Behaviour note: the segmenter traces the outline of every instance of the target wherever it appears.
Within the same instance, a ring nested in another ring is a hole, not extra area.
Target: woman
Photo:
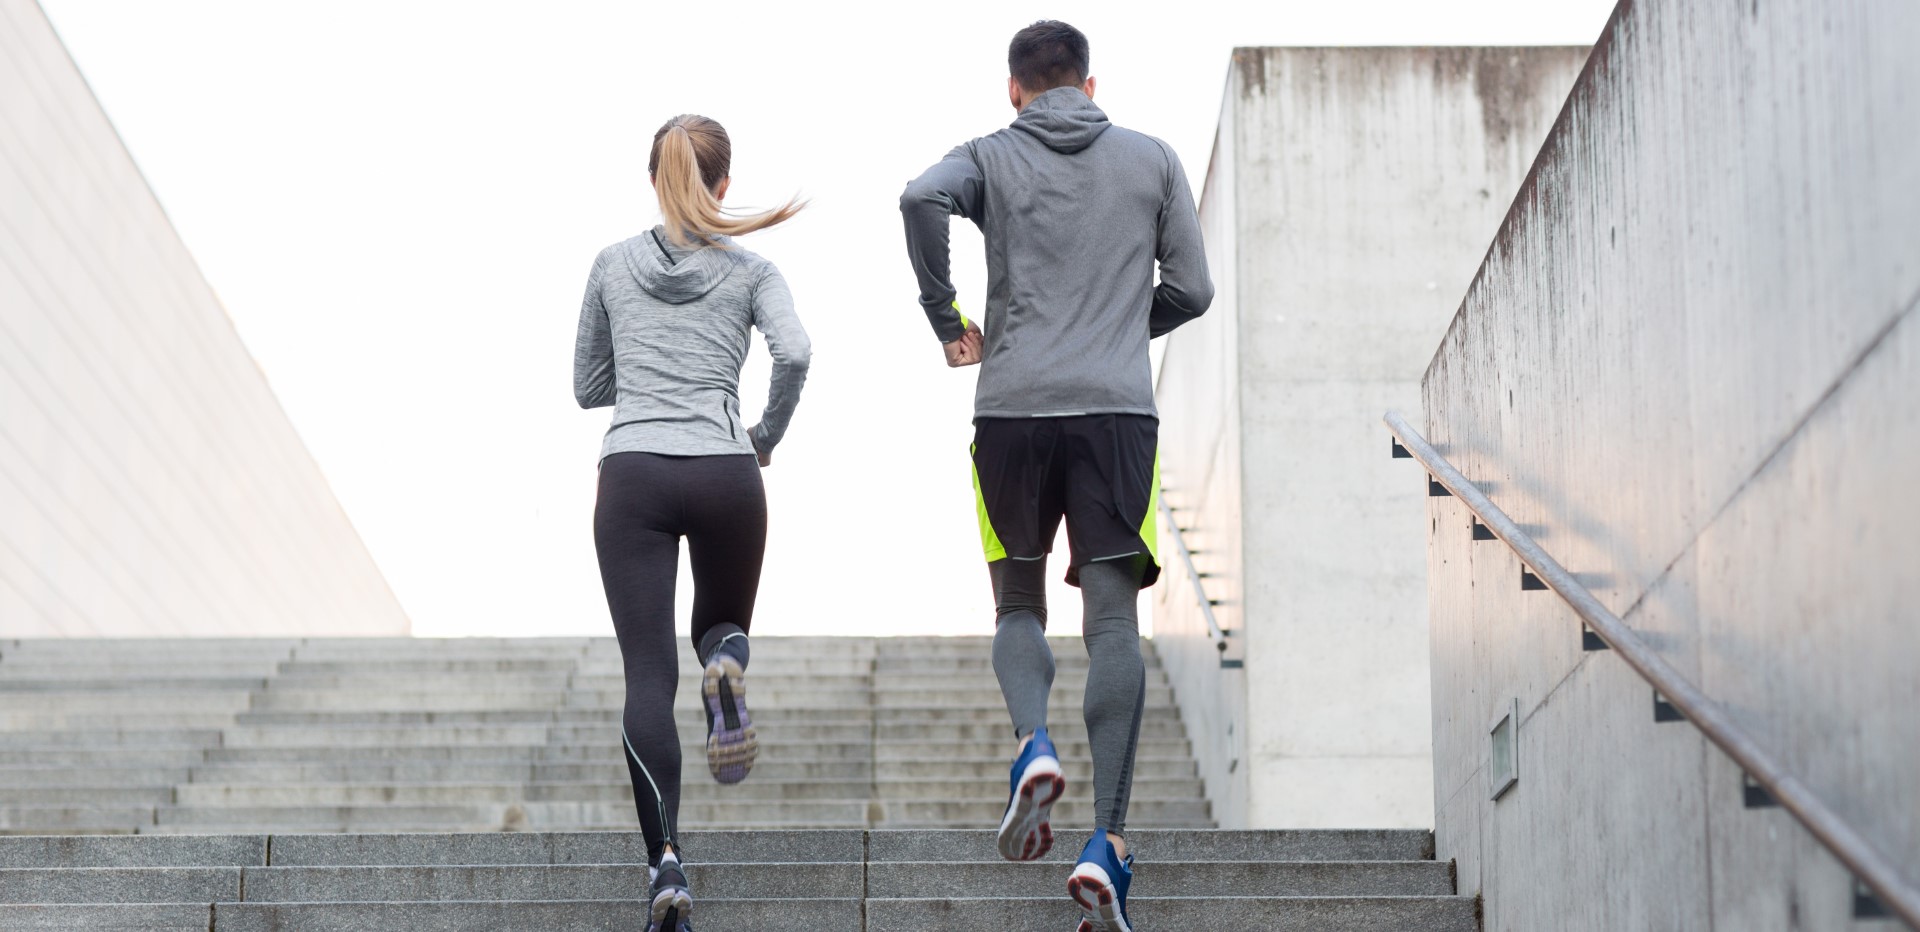
[[[709,769],[721,783],[737,783],[746,777],[758,750],[741,680],[749,658],[747,637],[764,555],[767,511],[759,468],[768,466],[799,399],[811,351],[783,277],[769,261],[735,246],[730,238],[788,220],[804,206],[796,200],[761,214],[731,217],[721,209],[729,184],[731,141],[717,121],[682,114],[655,133],[648,166],[664,223],[598,254],[587,284],[577,334],[574,389],[581,407],[616,406],[602,452],[594,530],[602,578],[624,661],[626,688],[622,741],[648,850],[652,884],[650,932],[689,932],[692,903],[674,837],[682,763],[673,710],[678,674],[673,611],[679,540],[687,541],[695,586],[691,638],[702,666]],[[759,424],[743,429],[738,410],[738,379],[750,342],[750,327],[763,332],[774,363],[770,396]]]

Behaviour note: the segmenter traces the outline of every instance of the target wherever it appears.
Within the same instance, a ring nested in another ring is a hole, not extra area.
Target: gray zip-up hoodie
[[[659,228],[604,249],[596,258],[585,291],[578,325],[574,368],[575,398],[583,408],[616,405],[613,422],[603,442],[602,457],[620,452],[647,452],[674,455],[747,454],[772,451],[782,438],[801,394],[810,360],[810,341],[796,314],[786,282],[771,262],[742,248],[678,247]],[[774,365],[768,402],[760,422],[749,429],[741,427],[737,382],[750,345],[750,328],[764,333]]]
[[[901,198],[909,254],[920,283],[922,306],[942,343],[960,338],[966,323],[950,279],[949,216],[956,214],[974,221],[986,239],[988,286],[984,318],[984,358],[976,389],[975,417],[1025,417],[1099,413],[1156,414],[1147,343],[1207,310],[1213,295],[1190,185],[1173,150],[1156,138],[1115,126],[1079,88],[1052,89],[1036,97],[1007,128],[961,145],[907,186]]]

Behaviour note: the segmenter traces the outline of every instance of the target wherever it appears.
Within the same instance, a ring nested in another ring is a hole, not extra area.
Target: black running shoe
[[[746,778],[757,756],[757,733],[746,706],[742,667],[733,656],[717,651],[704,669],[703,696],[709,729],[707,755],[710,772],[720,784],[737,784]]]
[[[692,900],[680,862],[674,854],[669,853],[664,856],[653,881],[648,932],[694,932],[691,924]]]

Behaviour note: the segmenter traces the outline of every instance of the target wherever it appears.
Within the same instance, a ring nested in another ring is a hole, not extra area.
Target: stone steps
[[[0,834],[631,829],[635,818],[619,729],[625,692],[618,646],[606,639],[0,641],[0,788]],[[762,638],[748,680],[762,747],[754,775],[738,787],[719,787],[706,776],[698,671],[688,648],[678,647],[682,684],[675,710],[686,764],[681,825],[689,829],[741,826],[878,827],[901,826],[968,827],[997,821],[1012,738],[985,638],[909,639]],[[1209,827],[1212,819],[1166,675],[1147,644],[1148,681],[1134,797],[1136,825]],[[1090,821],[1091,767],[1079,706],[1088,672],[1079,640],[1059,637],[1053,732],[1070,780],[1060,819]]]
[[[645,845],[637,832],[590,833],[158,836],[72,838],[0,837],[0,930],[88,929],[307,930],[538,928],[551,932],[644,927]],[[1069,928],[1079,915],[1065,895],[1065,877],[1086,834],[1064,831],[1053,853],[1037,864],[1000,862],[985,831],[788,831],[691,833],[684,838],[700,927],[832,932],[977,928],[1051,930]],[[1404,831],[1224,832],[1184,829],[1131,833],[1140,860],[1130,910],[1139,927],[1265,930],[1468,932],[1477,928],[1473,900],[1454,895],[1451,866],[1432,862],[1430,834]]]

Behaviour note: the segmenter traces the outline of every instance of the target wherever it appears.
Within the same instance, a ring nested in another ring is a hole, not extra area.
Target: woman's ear
[[[724,201],[728,190],[730,186],[730,175],[723,177],[714,190],[714,196],[717,201]]]

